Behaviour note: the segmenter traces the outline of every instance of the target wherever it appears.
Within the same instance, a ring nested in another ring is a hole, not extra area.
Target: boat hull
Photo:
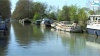
[[[50,23],[49,25],[46,25],[46,27],[51,27]]]
[[[100,36],[100,30],[87,28],[87,33],[93,35]]]
[[[41,24],[41,21],[35,21],[37,22],[34,24],[39,25]]]
[[[70,32],[75,33],[83,33],[83,30],[70,30]]]
[[[97,35],[100,36],[100,30],[97,30]]]

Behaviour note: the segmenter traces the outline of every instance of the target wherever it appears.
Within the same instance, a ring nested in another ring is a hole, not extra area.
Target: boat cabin
[[[100,15],[89,15],[88,22],[87,24],[100,24]]]

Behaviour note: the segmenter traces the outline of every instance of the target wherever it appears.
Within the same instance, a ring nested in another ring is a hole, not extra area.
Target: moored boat
[[[54,21],[48,18],[44,18],[41,23],[42,26],[51,27],[51,25],[53,22]]]
[[[87,28],[87,33],[93,35],[100,36],[100,15],[89,15],[89,19],[88,20],[86,30]]]
[[[40,25],[41,24],[41,20],[36,20],[35,23],[36,25]]]
[[[0,18],[0,29],[0,33],[3,33],[5,36],[6,34],[7,29],[8,31],[7,24],[9,21],[9,19],[7,19],[4,21],[1,20],[3,18]]]
[[[66,24],[59,22],[61,23],[57,23],[56,29],[59,30],[70,32],[77,33],[82,33],[83,32],[82,28],[78,25],[78,22],[74,22],[73,24]]]

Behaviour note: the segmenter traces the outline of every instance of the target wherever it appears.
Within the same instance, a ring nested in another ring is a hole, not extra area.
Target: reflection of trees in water
[[[79,53],[81,50],[84,50],[86,43],[85,45],[86,40],[83,35],[84,34],[74,33],[65,32],[61,33],[60,31],[60,37],[61,35],[62,42],[65,47],[69,47],[70,53],[75,54]]]
[[[15,33],[16,40],[22,45],[27,45],[31,43],[33,42],[31,41],[37,41],[37,42],[41,41],[43,37],[41,36],[43,36],[39,28],[40,27],[30,25],[26,25],[22,26],[21,24],[17,23],[13,23],[13,25]]]
[[[2,36],[0,34],[0,56],[5,56],[6,52],[5,50],[7,50],[8,41],[8,37]]]
[[[51,27],[41,27],[41,29],[42,33],[47,34],[51,33]]]
[[[74,39],[74,43],[72,39],[72,41],[70,41],[70,46],[71,46],[70,50],[72,54],[78,54],[83,50],[85,49],[86,43],[86,39],[84,38],[84,34],[75,33],[71,33],[71,38]]]
[[[10,22],[8,23],[7,24],[8,31],[6,31],[6,36],[0,33],[0,56],[5,56],[8,45],[9,38],[10,26],[11,26]]]
[[[11,23],[9,21],[6,25],[7,29],[6,32],[7,37],[8,36],[10,32]],[[0,35],[3,35],[3,31],[0,31]]]
[[[43,33],[41,31],[40,27],[35,25],[33,27],[33,31],[34,41],[41,42],[39,41],[43,41],[44,37],[43,38]]]
[[[100,37],[96,37],[95,35],[89,35],[85,33],[79,34],[81,33],[71,33],[69,34],[65,32],[62,33],[61,31],[59,35],[61,36],[62,42],[64,46],[69,48],[71,54],[74,55],[78,55],[79,54],[86,49],[87,43],[88,42],[92,44],[91,46],[89,43],[90,46],[95,47],[97,45],[94,46],[93,42],[94,43],[99,43],[100,45]]]
[[[55,35],[55,33],[53,32],[51,32],[51,27],[41,27],[41,30],[45,38],[46,39],[50,39],[48,40],[54,39]]]
[[[90,35],[88,34],[86,38],[86,40],[90,42],[94,42],[100,44],[100,36],[97,37],[96,35]]]
[[[29,25],[23,26],[21,24],[17,23],[14,23],[12,24],[15,32],[13,33],[15,33],[15,37],[18,42],[22,45],[26,45],[30,44],[33,38],[31,37],[33,37],[32,32],[32,26]]]

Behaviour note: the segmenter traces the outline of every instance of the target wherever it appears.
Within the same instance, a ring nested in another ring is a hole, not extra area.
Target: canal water
[[[81,34],[83,33],[70,33],[68,32],[58,31],[52,28],[46,27],[42,27],[34,25],[24,25],[17,23],[11,23],[11,25],[9,29],[9,33],[5,36],[2,34],[0,34],[0,56],[100,56],[100,37],[97,37],[93,35],[89,35],[85,33]]]

